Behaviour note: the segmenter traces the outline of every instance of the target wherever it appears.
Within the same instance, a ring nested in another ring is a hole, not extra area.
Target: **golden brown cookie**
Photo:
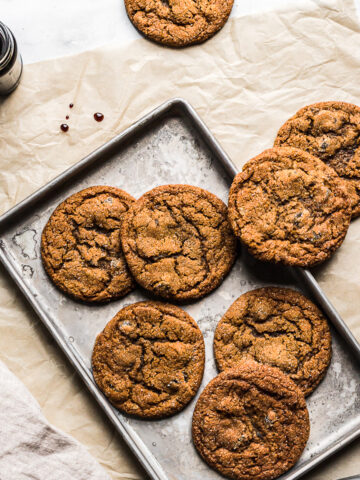
[[[280,128],[274,146],[289,146],[301,149],[319,158],[333,168],[347,183],[351,197],[353,218],[360,215],[360,107],[352,104],[341,102],[322,102],[307,106],[301,109]]]
[[[279,368],[293,380],[301,389],[308,396],[317,386],[325,374],[331,359],[331,335],[327,321],[320,311],[312,302],[299,292],[286,288],[266,287],[247,292],[239,297],[230,307],[217,325],[214,338],[214,351],[217,364],[220,371],[235,367],[242,361],[249,358],[265,364]]]
[[[253,255],[260,260],[297,266],[310,267],[319,264],[329,258],[342,243],[350,223],[351,211],[349,196],[342,180],[335,171],[317,158],[301,150],[289,147],[267,149],[244,165],[243,171],[236,176],[231,186],[229,200],[229,219],[235,233],[248,248]]]
[[[168,46],[177,47],[182,47],[203,42],[212,36],[224,26],[230,14],[234,0],[125,0],[125,4],[128,16],[135,27],[147,37],[154,41]]]
[[[75,298],[88,302],[102,302],[121,297],[133,289],[135,285],[134,281],[127,267],[121,247],[120,234],[120,228],[123,216],[135,199],[121,189],[105,186],[94,186],[74,194],[68,198],[57,207],[51,216],[42,233],[41,252],[43,263],[47,273],[58,288]]]
[[[115,407],[125,413],[144,418],[160,418],[175,414],[184,408],[197,392],[203,376],[205,353],[203,336],[195,321],[179,307],[164,303],[147,301],[135,303],[124,308],[107,324],[103,332],[99,334],[96,340],[92,357],[93,373],[96,383]]]
[[[227,207],[219,198],[203,189],[188,185],[165,185],[149,191],[134,203],[125,217],[122,227],[122,244],[127,263],[137,282],[146,289],[162,297],[179,300],[187,300],[199,298],[213,290],[220,284],[234,262],[236,254],[236,240],[231,230],[227,217]]]
[[[238,368],[223,372],[210,382],[201,394],[194,410],[192,427],[193,439],[195,446],[205,461],[214,469],[230,479],[239,480],[271,480],[290,469],[298,460],[308,440],[310,427],[306,402],[301,391],[290,378],[276,368],[259,364],[253,361],[247,361],[240,364]]]

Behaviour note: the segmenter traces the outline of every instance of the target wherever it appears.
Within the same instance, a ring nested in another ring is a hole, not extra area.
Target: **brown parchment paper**
[[[114,45],[74,56],[26,66],[20,87],[9,97],[0,103],[0,213],[4,212],[68,167],[134,122],[141,116],[171,97],[180,96],[191,102],[239,168],[250,158],[271,145],[281,124],[300,107],[316,101],[341,100],[360,104],[360,28],[352,0],[311,0],[295,8],[232,19],[219,34],[203,45],[180,50],[166,49],[141,39],[124,48]],[[49,421],[75,437],[87,447],[114,479],[143,479],[145,475],[95,404],[65,359],[2,269],[0,275],[0,357],[27,386],[40,403]],[[360,341],[360,218],[352,223],[344,244],[331,261],[315,272],[318,280],[355,335]],[[360,440],[304,478],[331,480],[360,472]],[[65,134],[58,129],[68,113],[70,130]],[[92,114],[98,110],[106,116],[102,123],[95,122]],[[67,108],[70,102],[74,103],[74,109]]]

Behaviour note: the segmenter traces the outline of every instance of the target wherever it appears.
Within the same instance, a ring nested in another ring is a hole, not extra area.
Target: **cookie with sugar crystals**
[[[148,38],[161,44],[173,47],[182,47],[203,42],[212,36],[224,26],[230,14],[234,0],[189,0],[177,1],[171,0],[167,1],[161,0],[125,0],[125,6],[129,18],[136,28]]]
[[[288,288],[270,287],[265,287],[249,291],[243,294],[231,305],[217,325],[214,338],[214,352],[217,365],[220,371],[235,367],[242,361],[249,358],[265,364],[279,368],[293,380],[307,396],[317,387],[324,376],[331,360],[331,334],[327,320],[313,302],[299,292]]]
[[[360,215],[360,107],[349,103],[332,101],[312,104],[301,109],[280,128],[274,145],[295,147],[303,150],[317,157],[331,167],[343,178],[347,185],[351,199],[353,219]]]
[[[241,362],[239,367],[222,372],[207,385],[201,394],[195,407],[192,424],[192,434],[195,447],[208,465],[226,477],[235,480],[273,480],[291,468],[297,461],[301,455],[308,439],[310,428],[308,411],[303,394],[291,379],[278,369],[252,361]]]
[[[88,302],[104,302],[123,296],[135,288],[135,283],[126,264],[121,245],[120,236],[120,228],[124,215],[135,200],[131,195],[118,188],[106,186],[92,186],[70,196],[58,206],[52,214],[43,231],[41,242],[41,254],[44,267],[50,278],[58,288],[76,299]]]
[[[112,404],[122,412],[144,418],[160,418],[175,414],[184,408],[196,394],[201,382],[204,368],[205,352],[203,336],[198,326],[191,316],[179,307],[164,303],[148,301],[135,303],[120,310],[97,337],[92,356],[93,375],[97,384]]]
[[[348,230],[351,217],[351,209],[349,196],[343,181],[334,170],[317,158],[299,149],[288,147],[279,147],[266,150],[245,164],[242,171],[234,178],[229,195],[229,219],[234,232],[247,247],[251,254],[260,260],[295,266],[310,267],[321,263],[328,259],[342,243]]]
[[[127,263],[136,281],[143,287],[156,295],[173,300],[190,300],[200,298],[217,288],[231,268],[236,258],[237,242],[229,224],[226,205],[217,197],[204,189],[189,185],[165,185],[150,190],[134,203],[125,216],[121,232],[122,244]]]

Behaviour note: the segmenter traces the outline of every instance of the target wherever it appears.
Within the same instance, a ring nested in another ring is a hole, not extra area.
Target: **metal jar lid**
[[[17,47],[17,43],[15,38],[11,31],[7,26],[0,22],[0,96],[7,95],[15,89],[19,83],[23,67],[22,60]]]
[[[5,69],[8,64],[10,63],[12,58],[14,54],[15,46],[14,38],[10,30],[0,21],[0,72]]]

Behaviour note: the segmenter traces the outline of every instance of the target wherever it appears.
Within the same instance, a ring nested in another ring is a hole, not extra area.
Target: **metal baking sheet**
[[[90,359],[95,337],[119,309],[126,305],[147,298],[146,292],[139,289],[120,300],[99,306],[88,306],[72,300],[56,289],[47,277],[41,263],[39,246],[42,229],[55,207],[69,195],[86,187],[103,184],[117,186],[126,190],[135,197],[158,185],[172,183],[187,183],[206,188],[226,202],[230,183],[237,170],[190,105],[182,99],[174,99],[162,105],[118,136],[68,170],[0,218],[0,258],[3,264],[80,375],[90,391],[153,480],[192,480],[203,478],[213,480],[222,478],[202,461],[191,443],[191,419],[196,399],[190,403],[184,411],[170,418],[157,421],[138,420],[122,415],[112,407],[93,382],[90,364]],[[214,362],[212,344],[216,324],[233,301],[247,290],[266,285],[282,285],[300,289],[304,284],[328,315],[337,331],[333,330],[333,358],[325,379],[308,400],[311,422],[311,435],[305,450],[295,467],[280,478],[289,480],[298,478],[326,458],[360,435],[360,391],[359,372],[360,348],[353,336],[318,286],[309,271],[297,269],[297,280],[292,271],[259,263],[242,251],[233,269],[221,286],[208,296],[184,307],[198,323],[204,335],[206,346],[206,368],[200,391],[217,373]]]

